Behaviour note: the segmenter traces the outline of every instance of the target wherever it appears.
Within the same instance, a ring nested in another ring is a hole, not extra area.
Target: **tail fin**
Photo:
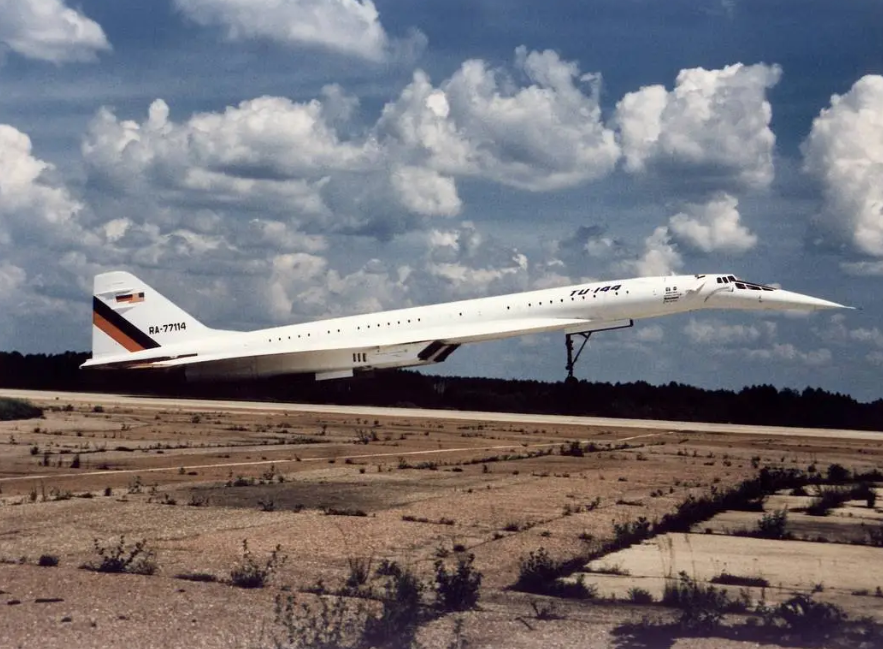
[[[92,345],[93,360],[108,356],[118,356],[186,341],[191,338],[203,337],[213,331],[204,325],[132,274],[120,271],[98,274],[94,279]]]

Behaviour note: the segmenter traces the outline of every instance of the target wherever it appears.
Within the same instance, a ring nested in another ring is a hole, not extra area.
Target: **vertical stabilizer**
[[[98,274],[94,279],[93,302],[92,351],[94,360],[103,356],[117,356],[186,341],[190,339],[204,337],[213,332],[172,302],[130,273],[120,271]]]

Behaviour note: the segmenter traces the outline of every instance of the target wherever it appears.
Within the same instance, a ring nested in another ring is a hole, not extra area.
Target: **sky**
[[[861,308],[802,316],[707,311],[638,322],[633,329],[594,335],[576,370],[580,378],[602,381],[682,382],[715,389],[764,384],[800,389],[811,385],[869,400],[883,398],[883,300],[883,1],[621,0],[538,2],[507,0],[157,0],[146,3],[100,0],[0,0],[0,349],[27,353],[90,349],[92,276],[114,268],[133,272],[209,326],[242,330],[605,279],[652,275],[724,272]],[[432,373],[555,380],[565,376],[563,333],[463,347]]]

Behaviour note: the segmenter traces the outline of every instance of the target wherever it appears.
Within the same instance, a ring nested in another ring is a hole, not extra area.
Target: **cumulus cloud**
[[[730,325],[717,320],[709,319],[698,319],[692,318],[683,330],[685,334],[692,343],[706,345],[731,345],[737,343],[747,343],[756,341],[764,335],[772,336],[775,332],[775,323],[766,323],[746,325]]]
[[[462,205],[453,179],[442,175],[434,170],[423,167],[406,166],[395,168],[391,175],[391,184],[402,205],[412,212],[428,216],[452,216],[459,213]]]
[[[866,360],[874,365],[883,366],[883,352],[877,351],[872,351],[866,355]]]
[[[266,289],[272,316],[278,321],[289,323],[294,315],[311,319],[333,317],[352,314],[377,312],[408,305],[408,287],[405,282],[410,269],[373,258],[349,272],[334,267],[325,257],[313,254],[299,253],[275,256],[271,261],[272,275]]]
[[[766,98],[766,91],[777,83],[782,69],[774,65],[737,63],[717,70],[684,69],[677,76],[674,89],[670,91],[659,85],[648,86],[627,94],[618,102],[613,121],[618,126],[626,170],[633,173],[650,171],[671,177],[687,174],[747,187],[767,187],[774,177],[773,152],[775,137],[770,129],[771,107]]]
[[[557,242],[557,251],[565,257],[575,258],[576,261],[585,256],[598,259],[609,259],[624,255],[624,242],[609,233],[607,227],[595,224],[588,226],[580,226],[572,235]]]
[[[84,206],[71,195],[67,188],[51,179],[52,165],[33,156],[31,140],[28,135],[8,125],[0,124],[0,200],[0,244],[28,240],[34,243],[45,243],[50,240],[80,237],[74,229],[74,219]]]
[[[650,236],[645,239],[642,254],[636,259],[630,259],[619,262],[615,265],[621,270],[633,272],[643,276],[669,275],[679,270],[685,265],[679,246],[706,254],[716,252],[727,254],[742,254],[756,245],[757,239],[741,222],[737,199],[729,194],[723,193],[702,204],[686,204],[683,211],[671,217],[667,225],[658,226]]]
[[[883,183],[879,182],[883,174],[883,75],[866,75],[857,81],[845,95],[832,95],[830,107],[823,109],[813,122],[811,132],[802,146],[805,170],[819,180],[824,192],[825,204],[818,218],[820,225],[834,233],[839,239],[847,242],[859,253],[875,257],[883,257]],[[857,262],[846,270],[859,274],[881,274],[879,262]]]
[[[454,226],[406,235],[406,246],[412,255],[407,259],[391,262],[386,255],[361,262],[348,258],[333,260],[335,248],[333,243],[324,251],[277,254],[267,259],[260,275],[250,278],[252,309],[268,314],[274,322],[290,322],[299,318],[310,319],[369,312],[526,290],[544,285],[560,285],[566,278],[555,275],[553,269],[542,264],[531,264],[526,255],[485,235],[470,221]]]
[[[833,358],[830,350],[824,348],[815,350],[804,351],[789,343],[774,343],[771,347],[767,348],[745,350],[745,355],[750,359],[792,362],[812,366],[817,366],[829,364]]]
[[[839,265],[846,274],[856,276],[879,276],[883,275],[883,260],[879,261],[869,261],[843,262]]]
[[[429,231],[425,238],[426,253],[425,258],[409,279],[419,292],[440,294],[446,299],[456,299],[527,290],[531,282],[530,265],[527,257],[515,248],[503,244],[482,234],[472,222],[465,222],[456,228]]]
[[[883,332],[877,327],[862,327],[851,329],[847,326],[847,319],[842,315],[835,315],[830,317],[828,324],[822,328],[813,328],[814,333],[823,340],[830,342],[841,343],[856,342],[883,348]]]
[[[301,227],[308,223],[388,237],[416,226],[420,217],[453,216],[463,209],[456,182],[465,176],[536,191],[567,188],[602,176],[612,171],[620,154],[613,132],[602,125],[597,97],[599,78],[581,73],[575,63],[562,61],[554,52],[529,52],[520,47],[516,56],[516,70],[528,83],[519,87],[509,75],[478,60],[468,61],[436,89],[420,70],[396,100],[386,105],[376,125],[359,129],[351,122],[358,102],[336,85],[324,88],[319,98],[299,103],[283,97],[258,97],[216,112],[197,113],[180,122],[172,121],[168,105],[160,98],[151,103],[146,120],[121,120],[109,108],[102,108],[93,120],[81,146],[91,185],[116,195],[179,208],[198,206],[220,212],[261,213],[274,220],[287,220]],[[391,203],[413,216],[389,210]]]
[[[0,265],[0,303],[11,295],[23,285],[27,277],[26,273],[23,269],[4,260]]]
[[[93,61],[98,53],[110,49],[110,45],[100,25],[80,12],[70,8],[61,0],[0,0],[0,41],[13,51],[24,57],[56,63],[75,61]]]
[[[741,222],[737,198],[724,193],[703,204],[688,204],[684,211],[671,217],[669,221],[671,235],[684,245],[705,253],[718,252],[737,254],[745,253],[756,245],[758,239]]]
[[[35,348],[45,352],[45,340],[39,341],[37,332],[53,327],[59,321],[71,322],[72,315],[86,309],[79,273],[85,264],[77,264],[78,259],[85,259],[86,254],[74,255],[77,250],[95,250],[101,245],[102,237],[90,231],[84,224],[85,207],[56,176],[53,166],[34,155],[30,136],[10,126],[0,124],[0,347],[21,348],[23,344],[39,345]]]
[[[227,108],[223,113],[199,113],[180,124],[168,119],[169,109],[163,100],[154,100],[144,123],[119,119],[108,109],[102,108],[92,122],[82,145],[82,154],[92,179],[116,193],[157,198],[172,204],[192,206],[195,202],[220,209],[236,205],[240,210],[285,215],[297,222],[330,214],[322,195],[331,173],[367,171],[377,152],[371,141],[343,142],[326,118],[322,101],[317,100],[301,103],[278,97],[261,97]]]
[[[671,274],[683,267],[683,259],[676,246],[672,241],[668,227],[661,226],[656,228],[650,236],[645,239],[643,252],[640,257],[634,260],[628,260],[620,263],[619,268],[627,272],[634,272],[640,276],[662,276]]]
[[[448,79],[435,88],[425,73],[419,70],[397,100],[386,105],[378,125],[378,133],[401,147],[398,155],[445,175],[476,177],[532,191],[545,191],[569,187],[604,176],[612,170],[619,157],[619,149],[612,131],[602,124],[597,96],[600,79],[597,75],[581,74],[576,63],[564,61],[553,51],[528,52],[523,46],[516,51],[515,70],[526,78],[528,85],[519,87],[515,80],[503,70],[490,68],[483,60],[468,60]]]
[[[217,26],[225,28],[230,39],[263,38],[286,44],[317,46],[374,61],[381,61],[393,51],[393,45],[381,23],[379,13],[372,0],[290,0],[286,2],[266,0],[175,0],[175,4],[182,13],[198,24],[205,26]],[[425,45],[425,36],[415,32],[408,43],[398,43],[399,48],[419,48]]]
[[[855,341],[861,342],[874,345],[878,347],[883,347],[883,331],[876,327],[871,328],[858,328],[850,331],[850,338]]]
[[[650,325],[639,328],[636,334],[637,341],[647,343],[657,343],[662,341],[664,337],[664,329],[659,325]]]

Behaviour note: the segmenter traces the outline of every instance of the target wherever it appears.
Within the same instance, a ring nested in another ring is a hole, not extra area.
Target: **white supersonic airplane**
[[[182,370],[188,380],[236,380],[295,374],[314,374],[316,380],[341,378],[376,369],[415,366],[441,363],[463,344],[562,330],[565,334],[569,377],[591,333],[632,327],[634,320],[706,309],[733,309],[769,311],[847,308],[837,303],[769,286],[747,282],[728,274],[688,275],[638,278],[591,283],[318,321],[244,332],[208,328],[132,274],[118,271],[97,275],[94,280],[92,346],[93,356],[81,368]],[[573,338],[583,339],[574,354]]]

